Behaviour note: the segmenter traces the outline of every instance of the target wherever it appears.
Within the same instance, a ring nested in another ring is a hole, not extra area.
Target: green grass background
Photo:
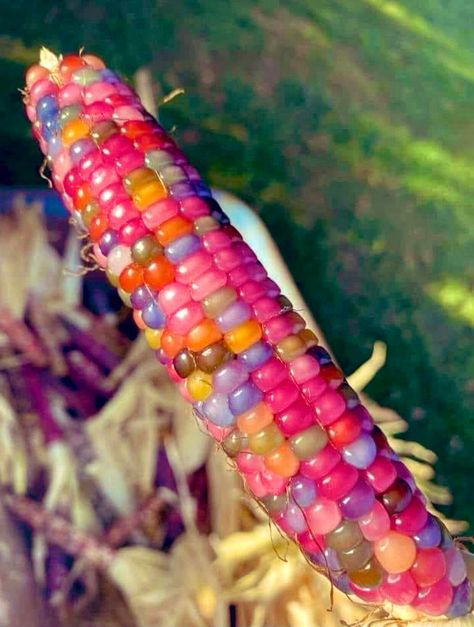
[[[240,0],[86,0],[0,2],[0,185],[41,185],[37,172],[40,158],[24,118],[18,87],[22,86],[25,66],[34,61],[41,43],[59,51],[74,51],[82,47],[105,56],[109,65],[131,77],[140,66],[150,66],[161,95],[182,86],[187,93],[161,108],[160,117],[211,184],[238,194],[258,210],[276,238],[301,289],[345,370],[350,372],[368,357],[375,339],[388,344],[388,363],[367,390],[376,400],[399,411],[410,423],[409,435],[438,452],[438,480],[451,488],[456,498],[446,513],[474,521],[471,475],[474,471],[473,378],[474,274],[473,270],[474,232],[474,3],[466,0],[289,0],[283,2]]]

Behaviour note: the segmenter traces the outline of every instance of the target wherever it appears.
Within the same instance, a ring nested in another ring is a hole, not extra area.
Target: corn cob
[[[51,169],[53,182],[78,224],[88,231],[96,260],[125,303],[133,309],[133,318],[208,432],[234,461],[249,491],[261,503],[277,526],[298,544],[309,562],[324,569],[338,587],[368,602],[409,605],[428,615],[462,616],[471,610],[472,592],[464,560],[441,521],[428,512],[424,496],[338,368],[299,315],[228,220],[204,182],[159,123],[144,110],[135,92],[93,55],[69,55],[48,66],[33,65],[26,74],[26,109],[35,135]]]

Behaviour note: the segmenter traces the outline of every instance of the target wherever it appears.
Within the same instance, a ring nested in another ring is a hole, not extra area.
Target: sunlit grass
[[[33,64],[37,61],[39,51],[37,47],[32,48],[25,46],[21,40],[2,35],[0,37],[0,58],[17,62],[26,66]]]
[[[462,48],[451,38],[431,24],[421,16],[409,10],[399,3],[392,0],[363,0],[368,4],[379,11],[388,18],[415,34],[448,51],[452,56],[438,53],[437,56],[440,61],[450,71],[469,81],[474,81],[474,74],[473,65],[474,59],[470,54],[468,50]]]
[[[447,311],[454,318],[468,324],[469,326],[474,327],[474,292],[467,282],[463,282],[460,278],[448,278],[448,279],[430,284],[427,290],[430,297]]]
[[[334,143],[334,150],[361,175],[365,176],[371,183],[389,188],[398,187],[410,192],[419,200],[431,201],[450,208],[453,215],[453,219],[457,218],[473,236],[471,215],[474,192],[474,162],[454,154],[435,141],[427,139],[417,139],[406,125],[393,125],[381,116],[365,114],[353,117],[352,136],[350,141],[342,144]],[[369,136],[374,137],[369,155],[364,149],[364,141]]]

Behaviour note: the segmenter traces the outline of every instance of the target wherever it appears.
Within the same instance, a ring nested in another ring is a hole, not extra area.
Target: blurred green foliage
[[[282,3],[269,0],[113,0],[70,0],[60,3],[35,0],[1,1],[0,47],[2,86],[0,105],[0,144],[2,151],[1,184],[39,184],[36,171],[40,160],[24,119],[19,94],[25,64],[35,60],[40,43],[62,52],[81,48],[104,55],[111,66],[130,76],[140,66],[150,66],[162,96],[177,87],[184,87],[187,94],[160,108],[161,119],[212,184],[234,192],[257,208],[275,236],[303,292],[345,370],[350,372],[368,357],[375,339],[388,343],[388,364],[368,390],[378,401],[394,408],[411,421],[410,436],[439,452],[438,479],[451,487],[457,499],[447,513],[474,521],[474,505],[468,473],[474,471],[473,378],[473,309],[474,87],[474,4],[465,0],[292,0]]]

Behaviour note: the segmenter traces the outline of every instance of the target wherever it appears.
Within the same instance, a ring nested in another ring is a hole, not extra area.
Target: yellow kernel
[[[224,338],[226,343],[232,352],[239,354],[260,340],[262,336],[262,329],[259,323],[255,320],[250,320],[239,325],[224,335]]]
[[[157,180],[148,182],[142,186],[138,187],[133,195],[133,201],[137,208],[142,211],[151,205],[167,196],[167,192],[162,182],[158,178]]]
[[[158,350],[161,346],[161,337],[163,333],[163,329],[157,329],[145,328],[145,336],[148,343],[150,347],[154,350]]]
[[[196,370],[190,374],[186,381],[186,386],[189,393],[196,401],[204,401],[213,392],[212,381],[212,375],[206,373],[200,370]]]

